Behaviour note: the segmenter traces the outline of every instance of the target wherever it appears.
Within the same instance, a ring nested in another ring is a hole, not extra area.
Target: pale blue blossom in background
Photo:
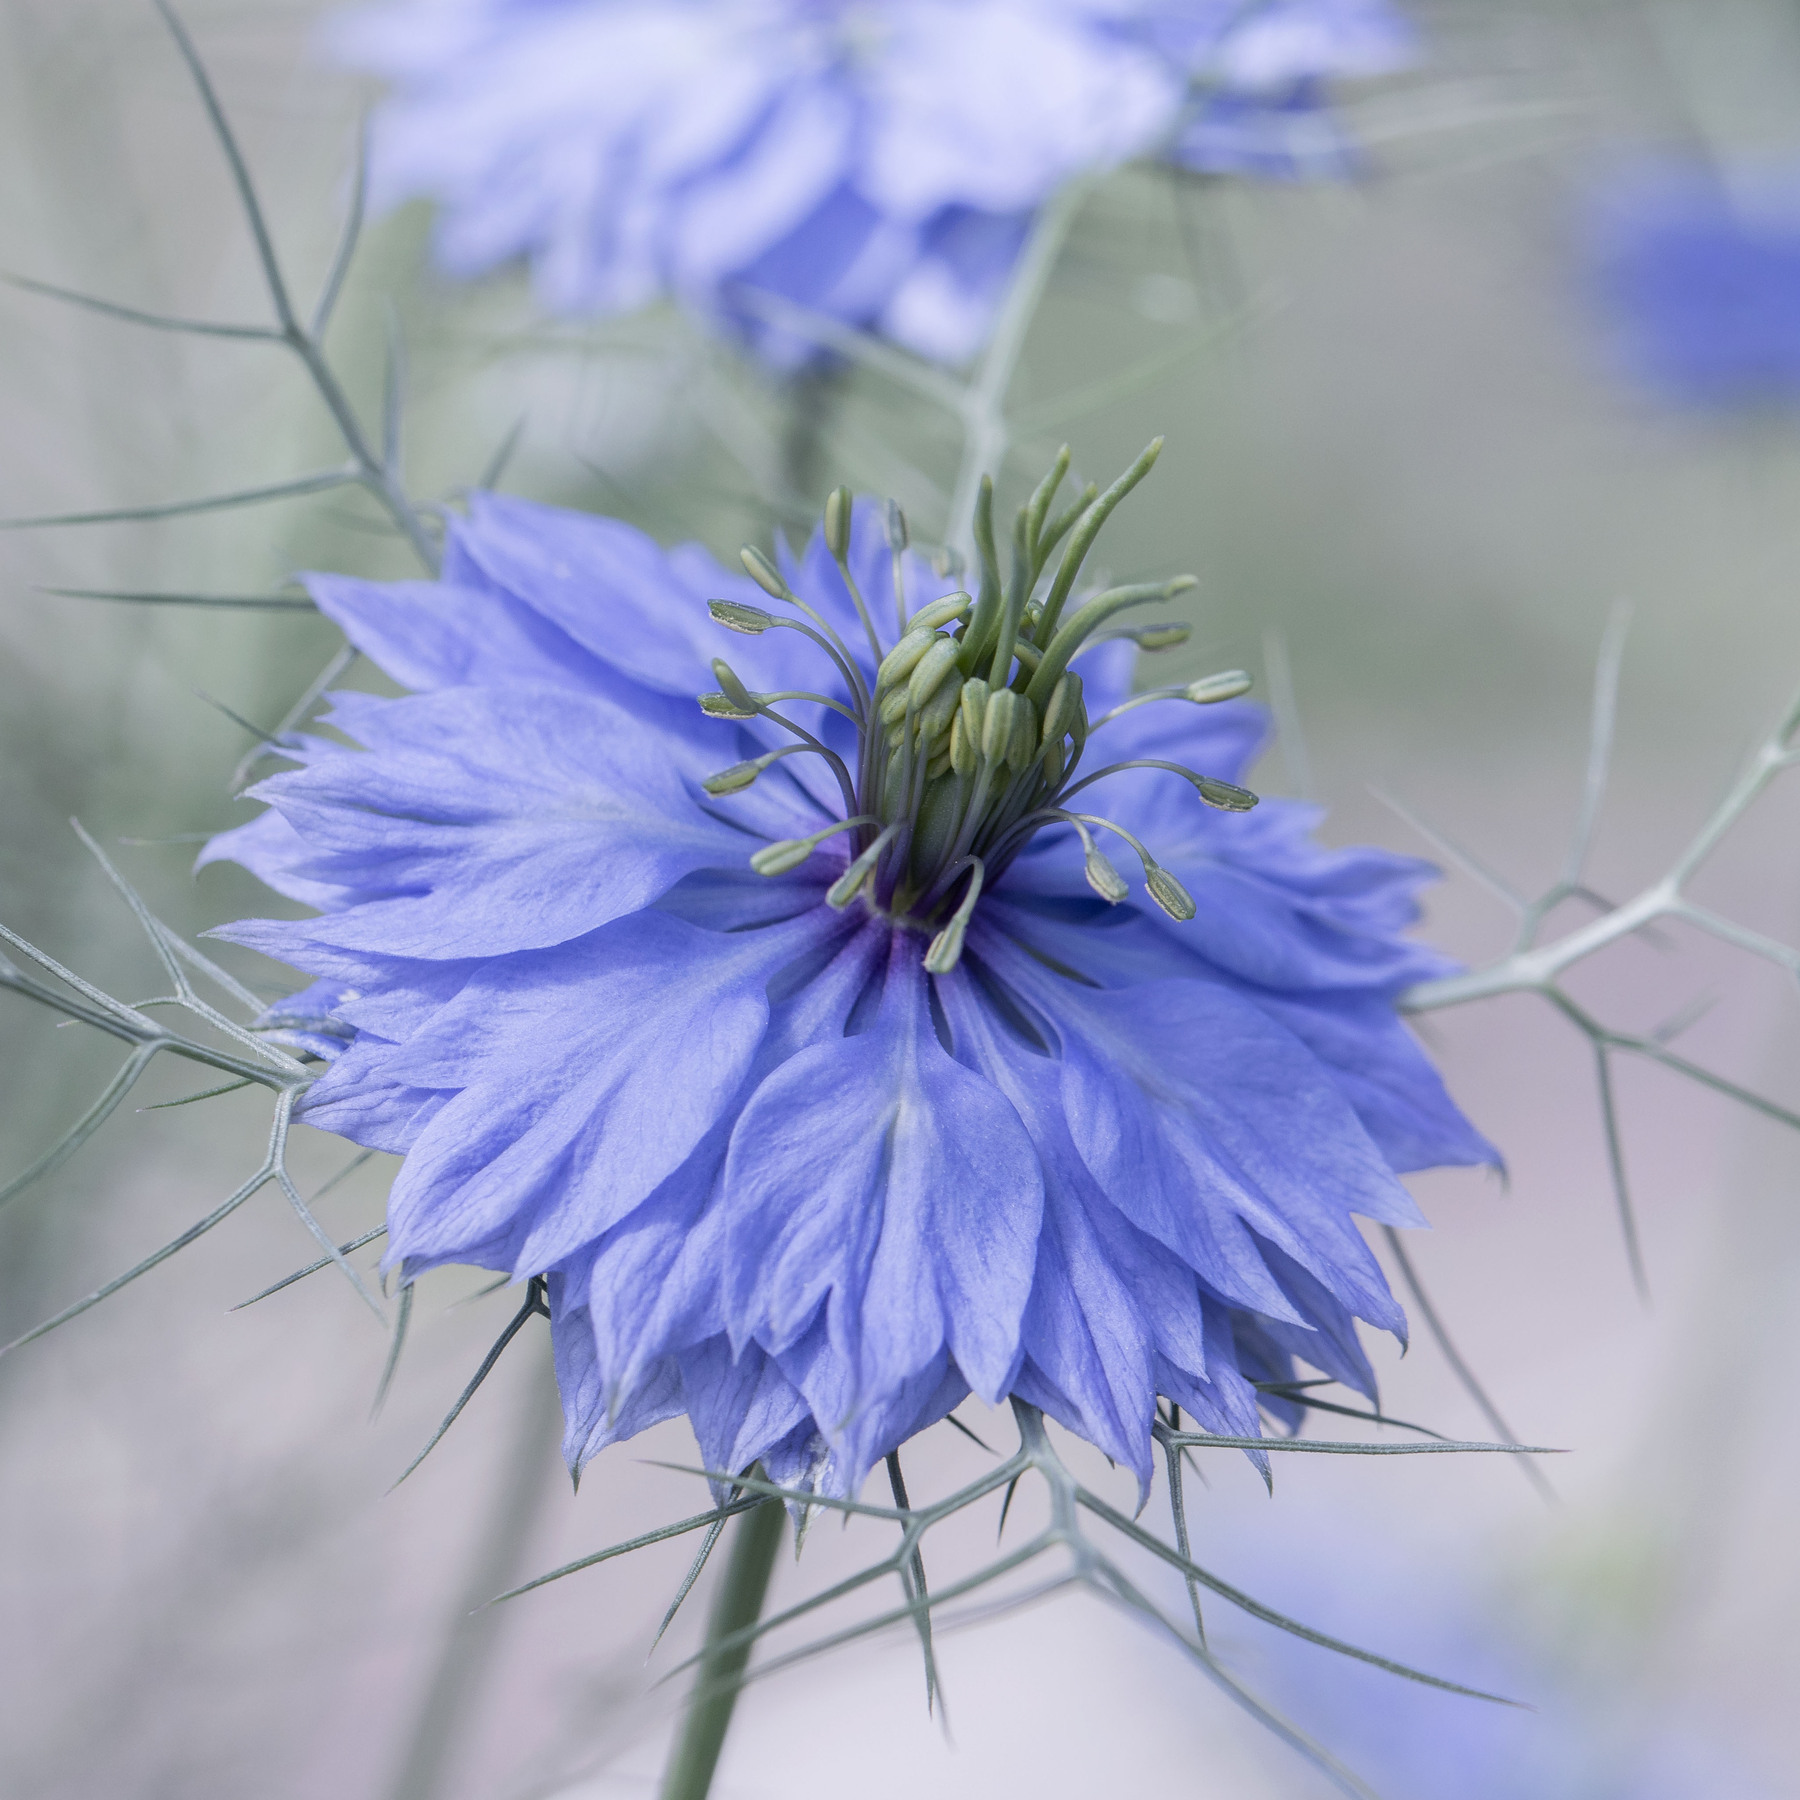
[[[1292,1356],[1373,1395],[1355,1319],[1400,1334],[1405,1322],[1352,1218],[1422,1223],[1395,1171],[1492,1160],[1395,1012],[1396,995],[1447,964],[1403,937],[1429,866],[1372,849],[1326,850],[1310,841],[1316,808],[1255,798],[1234,785],[1264,740],[1263,715],[1247,703],[1127,702],[1133,645],[1093,634],[1102,618],[1163,588],[1077,603],[1054,631],[987,584],[975,612],[909,557],[901,597],[877,509],[860,507],[845,550],[856,599],[820,539],[781,565],[798,603],[772,627],[764,591],[691,546],[666,552],[624,523],[478,494],[435,583],[312,577],[315,601],[411,698],[339,693],[329,722],[363,748],[315,737],[257,791],[270,810],[212,845],[320,916],[239,924],[224,933],[318,977],[276,1019],[331,1062],[302,1105],[312,1123],[406,1158],[389,1202],[389,1266],[477,1265],[547,1282],[571,1465],[660,1419],[686,1412],[711,1467],[848,1492],[879,1459],[969,1395],[1029,1400],[1148,1481],[1157,1395],[1227,1435],[1259,1432],[1256,1380],[1293,1378]],[[902,601],[934,611],[900,643],[872,623]],[[1131,890],[1093,840],[1130,845],[1146,884]],[[1092,786],[1069,786],[1091,732]],[[781,696],[798,731],[770,730]]]
[[[749,338],[769,360],[792,366],[815,347],[745,306],[744,290],[758,290],[885,336],[936,361],[960,362],[980,347],[1036,209],[1069,179],[1151,153],[1205,172],[1342,173],[1351,158],[1325,104],[1325,79],[1391,71],[1415,53],[1409,27],[1383,0],[825,0],[397,0],[340,18],[328,39],[335,54],[391,84],[374,122],[371,177],[377,205],[423,195],[438,202],[437,260],[459,278],[528,257],[541,303],[558,314],[613,315],[668,296]]]
[[[1371,1519],[1346,1535],[1340,1520],[1319,1518],[1249,1574],[1287,1605],[1305,1601],[1319,1617],[1354,1617],[1366,1640],[1417,1665],[1449,1673],[1515,1700],[1513,1708],[1478,1705],[1400,1681],[1277,1632],[1256,1638],[1257,1678],[1297,1719],[1345,1754],[1385,1800],[1775,1800],[1780,1792],[1750,1746],[1735,1741],[1727,1706],[1701,1704],[1680,1683],[1647,1681],[1635,1660],[1640,1634],[1591,1601],[1558,1625],[1520,1615],[1519,1606],[1542,1591],[1495,1581],[1490,1567],[1388,1535]]]
[[[1662,397],[1689,406],[1715,408],[1800,400],[1800,168],[1786,167],[1723,172],[1711,165],[1670,161],[1643,166],[1609,185],[1596,207],[1593,252],[1597,283],[1618,356],[1629,375]]]

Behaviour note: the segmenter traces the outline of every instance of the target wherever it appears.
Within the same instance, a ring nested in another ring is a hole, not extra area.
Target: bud
[[[797,867],[808,859],[816,847],[816,841],[813,837],[774,841],[752,855],[749,866],[757,873],[766,876],[776,876]]]
[[[1185,698],[1196,704],[1212,704],[1237,698],[1248,692],[1253,685],[1253,678],[1244,670],[1230,670],[1195,680],[1185,688]]]
[[[1195,784],[1201,799],[1208,805],[1221,810],[1242,813],[1253,809],[1259,802],[1259,797],[1249,790],[1207,776],[1198,776]]]
[[[824,533],[827,546],[834,559],[842,562],[849,553],[853,512],[853,497],[850,489],[840,486],[832,491],[826,501],[824,512]]]
[[[906,550],[909,540],[907,524],[904,514],[897,501],[890,498],[885,502],[885,520],[888,543],[891,551],[898,554]]]
[[[728,629],[746,635],[759,635],[776,625],[777,621],[773,615],[762,609],[742,603],[713,599],[708,602],[709,612],[714,621]]]
[[[1128,896],[1128,885],[1111,861],[1096,847],[1090,843],[1085,855],[1085,873],[1088,883],[1099,896],[1110,904],[1119,904]]]
[[[1171,918],[1179,922],[1185,922],[1194,918],[1197,909],[1191,896],[1180,882],[1159,865],[1150,865],[1146,870],[1146,886],[1153,899]]]
[[[744,546],[740,552],[740,560],[747,573],[762,589],[773,597],[786,598],[786,584],[769,559],[753,546]]]
[[[908,685],[908,704],[915,710],[923,709],[955,664],[959,648],[951,638],[936,635],[913,669]]]
[[[912,671],[938,638],[936,632],[921,629],[908,631],[883,659],[877,671],[876,689],[878,693],[908,679]]]
[[[711,664],[712,670],[725,696],[737,707],[741,709],[743,716],[754,716],[759,710],[757,704],[730,666],[721,659],[713,659]]]
[[[943,597],[921,609],[907,622],[907,633],[922,630],[936,630],[945,625],[963,618],[971,608],[973,598],[965,592],[958,592]]]

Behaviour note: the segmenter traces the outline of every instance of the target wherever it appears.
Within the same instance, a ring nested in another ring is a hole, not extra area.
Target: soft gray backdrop
[[[1195,570],[1197,641],[1166,667],[1264,666],[1269,633],[1285,643],[1307,750],[1264,765],[1266,786],[1315,785],[1333,838],[1424,848],[1368,791],[1391,789],[1525,884],[1549,881],[1576,807],[1593,654],[1613,603],[1634,605],[1615,779],[1594,879],[1622,892],[1661,869],[1800,674],[1800,434],[1787,416],[1724,424],[1670,417],[1614,383],[1578,274],[1583,189],[1636,145],[1800,150],[1800,15],[1790,6],[1464,3],[1424,10],[1433,68],[1362,103],[1376,176],[1354,191],[1273,192],[1121,176],[1085,215],[1040,322],[1018,393],[1041,423],[1002,486],[1017,491],[1062,435],[1102,478],[1156,431],[1170,448],[1110,546],[1121,574]],[[512,1308],[506,1294],[456,1307],[475,1281],[434,1277],[384,1415],[366,1418],[385,1346],[355,1296],[325,1275],[239,1315],[224,1310],[310,1257],[303,1230],[272,1197],[102,1309],[0,1364],[0,1788],[17,1796],[466,1800],[648,1792],[677,1689],[650,1685],[692,1643],[690,1619],[646,1675],[642,1654],[685,1559],[674,1549],[583,1576],[468,1625],[475,1597],[698,1504],[679,1429],[602,1458],[573,1501],[556,1470],[542,1342],[526,1339],[417,1477],[386,1494]],[[1510,1187],[1467,1173],[1417,1183],[1436,1230],[1414,1252],[1470,1358],[1525,1437],[1568,1447],[1548,1510],[1505,1463],[1289,1461],[1272,1500],[1234,1463],[1194,1502],[1207,1555],[1323,1625],[1397,1655],[1429,1653],[1428,1619],[1471,1578],[1559,1688],[1629,1738],[1667,1721],[1760,1767],[1764,1793],[1798,1792],[1789,1630],[1797,1595],[1784,1361],[1800,1266],[1800,1144],[1659,1072],[1627,1068],[1620,1085],[1656,1300],[1639,1305],[1618,1243],[1586,1048],[1549,1014],[1519,1000],[1433,1021],[1429,1035],[1462,1102],[1509,1156]],[[225,788],[248,737],[202,697],[271,722],[331,649],[315,620],[135,609],[44,596],[43,585],[264,590],[301,565],[406,573],[405,558],[354,503],[331,499],[207,518],[0,535],[0,917],[122,995],[149,992],[149,958],[63,821],[75,813],[105,842],[199,832],[244,816]],[[869,376],[824,393],[802,458],[779,399],[666,317],[589,331],[536,326],[516,283],[455,296],[419,273],[423,220],[409,213],[373,230],[333,346],[365,397],[378,392],[383,294],[396,297],[414,365],[408,445],[419,492],[471,482],[518,417],[528,424],[507,484],[731,548],[837,478],[899,496],[930,535],[954,466],[954,437]],[[959,1638],[948,1653],[955,1751],[925,1718],[913,1649],[900,1642],[778,1681],[747,1699],[719,1791],[1079,1795],[1160,1779],[1172,1793],[1311,1796],[1320,1784],[1129,1624],[1064,1600]],[[249,246],[191,91],[145,0],[0,0],[0,262],[96,293],[221,319],[264,317]],[[160,336],[0,293],[0,514],[136,504],[280,478],[338,454],[297,373],[270,351]],[[0,1328],[21,1330],[182,1229],[255,1165],[259,1109],[239,1095],[208,1110],[129,1116],[0,1221]],[[316,6],[196,0],[186,12],[246,142],[302,293],[321,278],[347,187],[360,94],[306,57]],[[1712,997],[1684,1047],[1793,1102],[1794,998],[1770,972],[1678,935],[1585,973],[1579,988],[1635,1029]],[[24,1165],[77,1113],[110,1064],[105,1048],[0,995],[0,1175]],[[1795,796],[1777,792],[1738,833],[1704,891],[1761,930],[1796,932]],[[232,871],[190,881],[188,844],[115,851],[161,912],[190,931],[264,904]],[[1380,1351],[1389,1409],[1470,1436],[1486,1430],[1422,1333],[1406,1361]],[[1455,879],[1433,897],[1430,933],[1471,958],[1499,948],[1508,922],[1481,889]],[[1195,354],[1148,389],[1057,419],[1063,397],[1145,353],[1191,342]],[[322,1205],[346,1236],[378,1218],[384,1170],[367,1169]],[[1284,1680],[1254,1627],[1221,1619],[1218,1640],[1252,1675]],[[944,1432],[916,1456],[915,1488],[979,1455]],[[315,1141],[299,1157],[315,1185],[348,1153]],[[852,1553],[821,1528],[806,1560],[826,1572]]]

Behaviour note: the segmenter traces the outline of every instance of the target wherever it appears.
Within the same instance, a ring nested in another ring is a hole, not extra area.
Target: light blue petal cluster
[[[1591,251],[1620,359],[1630,374],[1666,399],[1703,408],[1800,399],[1800,171],[1793,166],[1724,172],[1712,166],[1669,160],[1641,166],[1610,184],[1596,207]]]
[[[1068,826],[1052,825],[983,894],[953,972],[927,975],[918,927],[824,901],[848,854],[839,835],[790,872],[765,879],[746,865],[761,844],[819,830],[843,810],[816,757],[788,758],[747,791],[713,800],[700,783],[722,765],[769,748],[766,726],[707,717],[694,702],[723,643],[705,601],[765,598],[693,546],[665,552],[624,523],[476,494],[435,583],[312,577],[314,599],[410,696],[335,695],[329,722],[361,748],[311,738],[257,793],[270,810],[208,847],[320,911],[309,920],[244,922],[225,932],[316,977],[279,1020],[332,1061],[304,1103],[311,1122],[405,1157],[389,1203],[390,1260],[411,1274],[448,1262],[548,1278],[571,1464],[658,1419],[688,1413],[710,1466],[851,1490],[875,1461],[965,1397],[1024,1396],[1148,1480],[1156,1395],[1225,1433],[1258,1431],[1257,1379],[1291,1379],[1294,1357],[1371,1393],[1355,1319],[1400,1333],[1405,1323],[1352,1217],[1419,1224],[1396,1170],[1492,1160],[1394,1013],[1396,992],[1447,965],[1403,936],[1428,866],[1371,850],[1323,850],[1310,839],[1314,809],[1269,801],[1249,815],[1208,811],[1185,782],[1144,769],[1106,777],[1092,803],[1147,841],[1194,897],[1193,921],[1095,897]],[[1100,727],[1118,758],[1174,757],[1236,780],[1265,730],[1255,707],[1141,706]],[[728,639],[739,675],[757,691],[817,688],[824,659],[798,631]],[[786,578],[848,640],[857,628],[846,587],[817,538]],[[890,555],[874,508],[857,510],[849,559],[866,593],[889,591]],[[1131,649],[1112,642],[1080,662],[1097,711],[1125,696]],[[943,589],[911,561],[909,604]]]
[[[375,117],[371,180],[378,205],[421,194],[439,201],[437,254],[460,277],[527,256],[543,303],[556,312],[610,315],[669,295],[746,335],[773,361],[792,365],[812,352],[745,304],[744,290],[759,290],[886,336],[935,360],[959,361],[977,349],[1036,208],[1068,178],[1153,152],[1195,169],[1281,175],[1343,170],[1348,155],[1323,100],[1325,78],[1383,72],[1411,59],[1412,34],[1385,0],[806,0],[393,0],[339,20],[330,38],[336,55],[387,78],[393,92]]]

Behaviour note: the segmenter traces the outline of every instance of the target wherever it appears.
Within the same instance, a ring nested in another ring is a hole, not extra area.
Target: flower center
[[[1154,465],[1160,438],[1103,494],[1090,484],[1060,513],[1050,512],[1071,460],[1066,446],[1015,521],[1009,577],[1002,581],[993,532],[991,482],[983,481],[974,522],[981,569],[978,597],[956,591],[907,616],[904,597],[905,522],[892,502],[886,511],[893,566],[895,641],[886,646],[850,565],[852,498],[840,487],[826,503],[823,531],[867,637],[874,681],[823,616],[795,592],[760,551],[744,549],[743,566],[765,591],[805,615],[796,620],[737,602],[711,601],[711,616],[725,628],[753,636],[779,628],[801,631],[836,665],[849,701],[814,693],[751,693],[723,659],[712,664],[721,689],[699,699],[708,715],[733,719],[768,718],[797,740],[717,773],[704,786],[716,798],[744,790],[778,760],[798,753],[824,757],[844,797],[844,816],[809,836],[770,843],[751,857],[752,868],[770,877],[798,867],[824,840],[851,832],[851,858],[826,897],[838,909],[857,902],[902,926],[933,934],[924,965],[939,975],[956,966],[976,904],[1039,829],[1069,825],[1082,843],[1088,884],[1111,904],[1125,900],[1130,887],[1095,841],[1096,828],[1118,836],[1137,854],[1150,898],[1178,921],[1194,917],[1194,900],[1141,841],[1121,825],[1070,804],[1090,785],[1128,768],[1157,768],[1185,778],[1206,805],[1241,813],[1258,802],[1246,789],[1159,759],[1134,759],[1079,773],[1092,734],[1138,705],[1165,698],[1207,704],[1245,693],[1250,678],[1238,670],[1138,695],[1091,721],[1073,658],[1096,643],[1124,635],[1144,649],[1166,649],[1186,640],[1186,626],[1119,627],[1115,615],[1193,588],[1193,577],[1110,588],[1068,607],[1083,560],[1109,514]],[[843,713],[856,728],[855,764],[775,709],[798,699]]]

